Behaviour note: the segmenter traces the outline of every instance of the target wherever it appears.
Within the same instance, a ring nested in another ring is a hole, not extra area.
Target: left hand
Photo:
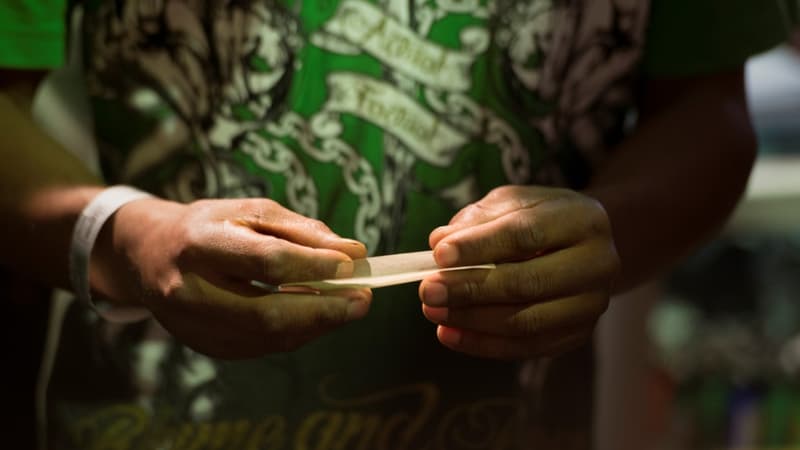
[[[473,270],[436,273],[422,281],[419,290],[423,312],[429,320],[439,325],[437,335],[440,342],[451,349],[477,356],[504,359],[516,359],[560,353],[577,347],[590,338],[597,319],[605,311],[620,264],[606,212],[599,202],[575,191],[537,186],[505,186],[493,190],[481,200],[464,208],[448,224],[433,231],[429,239],[437,263],[443,267],[489,263],[497,263],[495,270]]]

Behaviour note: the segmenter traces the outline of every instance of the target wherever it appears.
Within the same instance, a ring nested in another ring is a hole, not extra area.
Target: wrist
[[[141,306],[147,290],[143,285],[165,270],[157,261],[163,260],[162,257],[170,253],[171,238],[161,238],[170,231],[164,227],[176,223],[177,217],[187,206],[183,204],[155,197],[149,197],[125,204],[118,209],[102,227],[92,253],[91,276],[93,290],[116,305]]]
[[[141,309],[133,311],[126,308],[109,310],[98,308],[93,299],[93,292],[111,300],[113,304],[118,305],[120,300],[130,300],[131,296],[119,294],[128,291],[132,284],[127,269],[119,270],[125,263],[114,257],[113,246],[109,248],[102,232],[119,209],[128,204],[152,197],[151,195],[128,186],[113,186],[102,190],[89,201],[78,216],[73,229],[69,255],[69,270],[71,285],[79,300],[87,303],[101,315],[110,320],[131,320],[146,316]]]
[[[64,184],[42,187],[28,191],[16,192],[9,190],[2,193],[0,201],[3,216],[0,220],[6,231],[6,236],[0,244],[0,253],[3,257],[3,264],[12,270],[56,287],[69,288],[68,257],[73,228],[81,212],[92,199],[103,190],[104,186],[89,184],[74,185]]]

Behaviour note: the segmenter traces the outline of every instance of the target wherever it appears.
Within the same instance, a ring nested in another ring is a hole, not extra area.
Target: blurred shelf
[[[746,80],[749,105],[754,125],[758,134],[762,151],[753,171],[745,196],[729,223],[726,231],[733,233],[792,234],[800,236],[800,53],[784,45],[750,59],[746,67]]]
[[[752,232],[756,233],[793,234],[800,235],[800,151],[797,155],[761,156],[755,166],[744,198],[732,217],[727,227],[727,231],[731,233],[743,233]]]

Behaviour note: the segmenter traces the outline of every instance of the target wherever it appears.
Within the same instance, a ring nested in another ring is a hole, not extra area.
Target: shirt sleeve
[[[58,67],[63,64],[65,56],[65,20],[66,0],[2,0],[0,4],[0,67],[24,69],[45,69]]]
[[[647,35],[643,64],[644,73],[649,76],[675,77],[701,74],[738,67],[751,55],[767,50],[786,39],[792,19],[786,11],[791,11],[786,4],[787,0],[653,0],[650,23]]]

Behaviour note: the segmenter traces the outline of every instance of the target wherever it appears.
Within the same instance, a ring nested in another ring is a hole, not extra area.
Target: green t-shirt
[[[63,63],[65,51],[64,43],[65,25],[65,0],[46,0],[28,1],[19,0],[0,2],[0,67],[27,69],[46,69],[58,67]]]
[[[132,184],[182,202],[207,197],[265,196],[330,225],[339,234],[364,241],[373,255],[425,249],[428,232],[497,185],[535,183],[580,188],[623,135],[623,121],[634,100],[633,87],[638,78],[649,15],[648,2],[581,2],[542,0],[362,0],[235,2],[163,0],[159,2],[96,1],[87,5],[83,30],[84,58],[104,174],[109,182]],[[80,305],[73,305],[65,317],[47,396],[47,439],[54,448],[100,448],[453,449],[514,448],[521,440],[519,416],[526,410],[515,363],[482,360],[451,352],[436,342],[435,327],[422,317],[414,285],[376,291],[369,315],[294,352],[239,362],[214,361],[175,343],[153,320],[127,326],[102,322]],[[655,16],[652,31],[656,33],[663,22]]]

